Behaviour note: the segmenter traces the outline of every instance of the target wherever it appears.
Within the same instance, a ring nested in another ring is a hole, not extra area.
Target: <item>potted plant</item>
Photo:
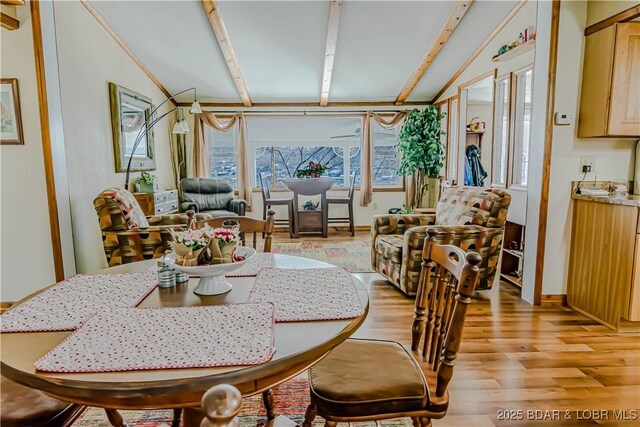
[[[435,106],[428,106],[423,109],[414,109],[406,118],[399,133],[397,147],[401,155],[398,173],[413,180],[414,186],[413,207],[434,207],[437,201],[439,182],[439,175],[445,160],[445,148],[440,137],[445,133],[440,128],[444,113],[440,114]]]
[[[152,193],[158,190],[157,177],[151,173],[142,171],[141,176],[137,177],[134,181],[136,192],[143,193]]]

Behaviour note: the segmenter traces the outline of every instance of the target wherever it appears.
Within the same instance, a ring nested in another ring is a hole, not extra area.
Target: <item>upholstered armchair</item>
[[[170,244],[172,237],[170,230],[175,229],[182,229],[186,226],[187,214],[161,215],[146,217],[134,196],[129,191],[119,188],[112,187],[101,192],[94,200],[94,206],[96,210],[102,235],[103,245],[109,267],[163,256],[166,250],[170,250]],[[196,214],[196,220],[212,219],[211,215],[201,214]]]
[[[405,215],[375,215],[372,221],[372,239],[371,260],[373,269],[382,275],[408,295],[415,295],[421,271],[422,251],[427,229],[436,227],[438,242],[456,245],[466,251],[471,250],[477,251],[483,257],[480,266],[480,278],[477,286],[478,290],[491,289],[497,270],[507,213],[511,198],[507,192],[499,189],[489,189],[478,187],[452,187],[445,192],[437,205],[435,214]]]
[[[235,198],[234,194],[234,190],[227,180],[221,179],[195,178],[183,178],[180,183],[179,200],[180,198],[180,211],[194,210],[196,212],[209,214],[214,217],[223,216],[244,216],[246,211],[247,204],[245,200]]]

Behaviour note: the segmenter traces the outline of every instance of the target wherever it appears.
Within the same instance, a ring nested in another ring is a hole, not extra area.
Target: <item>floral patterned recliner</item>
[[[169,244],[172,240],[171,229],[181,229],[185,227],[188,219],[187,214],[161,215],[146,217],[134,196],[128,190],[112,187],[101,192],[94,200],[94,206],[98,215],[104,249],[108,265],[112,266],[160,257],[167,250],[171,249]],[[195,214],[196,220],[212,219],[211,215],[203,214]]]
[[[452,187],[445,192],[437,205],[435,214],[405,215],[375,215],[372,222],[372,267],[408,295],[415,295],[421,270],[421,256],[427,228],[436,228],[438,232],[438,242],[456,245],[464,250],[475,250],[481,254],[480,277],[477,290],[491,289],[497,270],[497,266],[501,250],[505,223],[511,198],[507,192],[499,189],[490,189],[478,187]]]

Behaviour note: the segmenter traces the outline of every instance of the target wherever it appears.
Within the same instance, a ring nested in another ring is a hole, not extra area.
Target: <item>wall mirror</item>
[[[125,172],[131,155],[133,156],[131,171],[140,171],[155,170],[154,144],[153,131],[145,132],[144,127],[154,107],[150,98],[113,83],[109,83],[115,166],[116,172]],[[134,153],[133,148],[139,134],[142,138]]]

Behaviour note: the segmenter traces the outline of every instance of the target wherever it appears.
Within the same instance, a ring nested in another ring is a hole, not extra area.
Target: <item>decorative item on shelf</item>
[[[473,117],[469,123],[466,128],[468,132],[477,132],[475,133],[485,132],[486,124],[485,122],[480,120],[480,117]]]
[[[153,193],[159,190],[159,186],[157,182],[157,177],[150,173],[143,171],[140,176],[135,179],[134,182],[136,192],[143,193]]]
[[[494,60],[500,56],[510,51],[535,39],[534,26],[530,25],[520,32],[518,38],[507,44],[502,45],[499,49],[497,53],[493,58]]]
[[[404,203],[400,209],[399,209],[397,213],[400,214],[406,215],[407,214],[412,214],[413,212],[414,207],[412,206],[406,206]]]
[[[319,202],[313,203],[313,201],[309,200],[302,205],[303,209],[309,211],[315,211],[319,206]]]
[[[428,106],[423,109],[415,109],[411,111],[405,120],[399,133],[397,147],[401,155],[398,174],[412,179],[414,188],[412,206],[417,207],[434,207],[439,195],[440,181],[439,175],[444,165],[445,157],[445,148],[441,138],[444,132],[441,128],[442,119],[445,117],[445,113],[439,113],[436,106]],[[422,200],[426,194],[426,200]]]
[[[326,167],[320,163],[315,163],[317,162],[310,161],[307,168],[303,169],[298,169],[295,175],[299,178],[304,178],[306,177],[311,178],[315,178],[319,177],[326,172]]]
[[[23,145],[24,141],[22,127],[18,86],[18,82],[16,78],[2,78],[0,86],[0,109],[1,113],[0,122],[0,144],[5,145]]]

